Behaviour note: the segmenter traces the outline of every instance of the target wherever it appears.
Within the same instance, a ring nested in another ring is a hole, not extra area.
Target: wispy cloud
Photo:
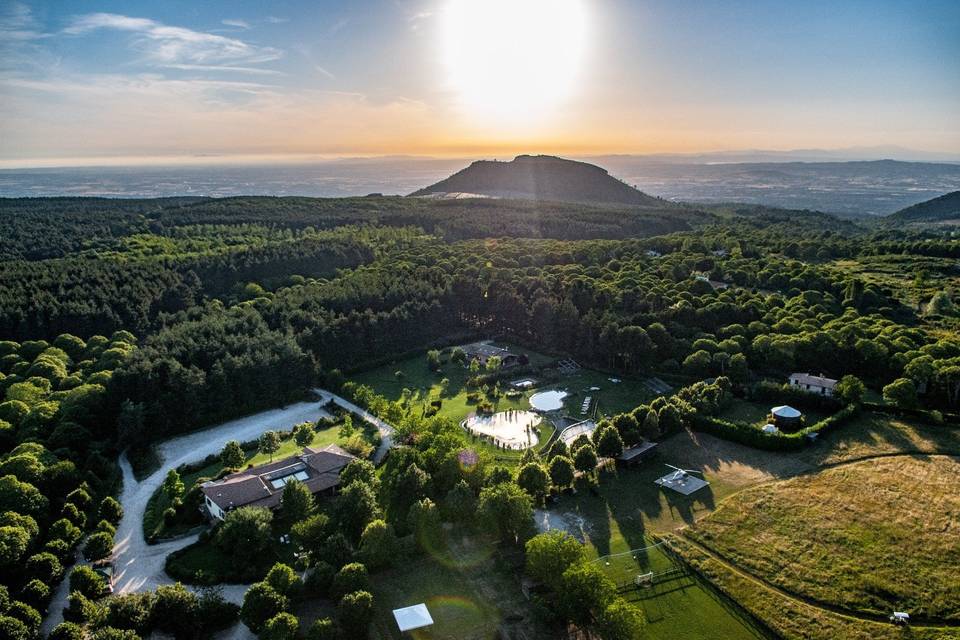
[[[13,2],[0,7],[0,44],[15,41],[26,41],[46,37],[46,34],[41,32],[29,6],[19,2]]]
[[[273,24],[281,24],[289,22],[289,18],[284,17],[272,16],[272,15],[265,18],[266,22]]]
[[[231,67],[235,69],[277,60],[282,56],[282,51],[276,48],[252,44],[239,39],[164,24],[154,20],[109,13],[95,13],[76,17],[63,31],[68,34],[81,35],[98,30],[114,30],[134,34],[133,45],[144,53],[148,61],[159,66],[172,67],[179,65],[198,65]]]
[[[239,19],[224,19],[220,22],[225,26],[234,27],[240,29],[247,30],[251,28],[251,25],[247,22],[243,20]]]
[[[336,80],[336,76],[331,72],[319,65],[314,65],[315,70],[322,75],[332,80]]]

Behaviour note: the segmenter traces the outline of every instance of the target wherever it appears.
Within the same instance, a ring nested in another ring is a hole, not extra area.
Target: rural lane
[[[343,398],[324,390],[316,389],[319,401],[302,402],[280,409],[270,410],[174,438],[156,446],[161,462],[160,468],[140,482],[136,480],[126,455],[122,454],[119,461],[123,476],[123,487],[119,500],[125,512],[116,532],[114,553],[115,577],[115,594],[149,590],[173,582],[164,571],[165,559],[172,552],[192,544],[198,536],[194,535],[149,546],[143,533],[142,522],[149,499],[160,486],[169,470],[219,452],[229,440],[250,441],[271,430],[286,430],[301,422],[312,421],[331,416],[323,407],[330,401],[376,426],[381,431],[382,441],[373,458],[378,464],[392,445],[393,427]],[[65,579],[59,586],[50,604],[48,614],[41,631],[46,635],[63,620],[62,611],[67,604],[69,593],[69,581]],[[223,585],[225,599],[240,604],[248,585]],[[241,623],[217,637],[237,640],[254,637]]]

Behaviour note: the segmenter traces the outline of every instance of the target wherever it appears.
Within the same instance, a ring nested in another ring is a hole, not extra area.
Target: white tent
[[[767,434],[773,434],[779,432],[779,429],[775,425],[771,424],[767,424],[762,427],[762,431]]]
[[[405,632],[434,624],[432,618],[425,604],[421,603],[420,604],[393,610],[393,614],[398,625],[400,631]]]
[[[793,419],[799,419],[803,414],[798,410],[787,405],[784,405],[771,408],[771,412],[776,418]]]

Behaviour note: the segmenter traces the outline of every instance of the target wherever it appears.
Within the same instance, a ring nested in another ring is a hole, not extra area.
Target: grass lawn
[[[425,355],[418,355],[351,376],[351,381],[370,386],[379,394],[391,400],[399,399],[405,388],[412,392],[415,406],[419,401],[425,409],[430,400],[439,398],[443,403],[437,414],[459,422],[476,409],[468,402],[466,382],[470,375],[468,368],[445,360],[439,372],[429,371]],[[591,396],[599,405],[599,413],[610,415],[630,410],[652,399],[652,393],[637,380],[624,379],[618,384],[610,383],[608,374],[582,368],[574,375],[564,376],[554,382],[543,381],[540,390],[557,388],[566,389],[571,395],[564,400],[565,411],[572,417],[581,417],[580,409],[584,396]],[[511,409],[530,409],[528,397],[537,390],[530,390],[515,398],[501,397],[496,404],[496,411]],[[548,357],[506,344],[515,353],[522,353],[528,356],[531,366],[545,366],[553,361]],[[450,382],[442,392],[440,383],[444,378]],[[531,377],[537,380],[537,375],[517,374],[517,377]],[[600,391],[589,391],[593,387],[600,387]]]
[[[599,559],[596,564],[621,588],[628,587],[622,594],[626,600],[641,610],[648,623],[644,630],[644,637],[653,640],[671,640],[677,638],[688,640],[707,640],[715,638],[745,640],[771,637],[737,606],[718,592],[681,562],[677,562],[662,546],[650,547],[642,552]],[[630,588],[636,575],[648,573],[659,574],[650,587]]]
[[[245,558],[240,564],[234,556],[225,554],[213,541],[199,541],[169,555],[166,560],[166,571],[174,579],[187,584],[199,585],[234,584],[243,584],[261,580],[275,563],[280,562],[293,566],[295,561],[293,545],[282,545],[275,541],[270,551],[253,558]],[[274,540],[279,537],[279,531],[275,531]]]
[[[429,554],[402,559],[396,567],[377,573],[372,579],[376,613],[370,637],[382,640],[402,638],[392,614],[393,609],[425,602],[435,623],[431,627],[414,632],[413,637],[423,640],[485,640],[498,637],[498,628],[509,631],[508,637],[544,640],[559,637],[558,630],[531,617],[529,603],[521,593],[519,579],[522,568],[495,555],[495,546],[470,536],[454,540],[446,549]]]
[[[718,417],[727,421],[750,424],[760,428],[768,422],[768,416],[772,407],[766,404],[747,401],[737,398],[733,398]],[[810,426],[829,416],[830,414],[806,409],[802,411],[806,425]]]
[[[955,640],[958,636],[954,630],[913,626],[906,629],[883,622],[866,621],[833,613],[784,596],[760,583],[730,569],[680,537],[668,535],[671,547],[712,584],[783,638],[787,640],[903,640],[907,638],[914,640]]]
[[[813,465],[831,465],[872,456],[902,452],[911,453],[945,453],[960,455],[960,429],[909,422],[887,414],[865,412],[849,423],[819,439],[816,444],[800,452],[800,458]]]
[[[810,469],[810,465],[789,455],[759,450],[704,434],[684,432],[669,437],[659,444],[655,457],[636,466],[602,473],[598,498],[586,493],[562,497],[559,503],[540,513],[550,518],[554,525],[571,530],[591,544],[596,555],[617,553],[644,546],[649,534],[672,531],[689,524],[713,511],[721,500],[745,487],[780,478],[785,478]],[[689,496],[663,490],[653,481],[671,471],[664,463],[689,469],[701,470],[711,485]]]
[[[686,531],[687,535],[744,569],[792,593],[869,614],[887,614],[893,610],[908,611],[913,616],[960,620],[960,583],[956,572],[960,562],[960,537],[955,529],[960,508],[960,461],[947,456],[898,456],[865,460],[782,481],[746,489],[723,503],[715,512]]]
[[[175,536],[184,533],[200,524],[200,520],[187,518],[169,528],[163,523],[162,514],[171,504],[160,488],[152,495],[144,512],[143,527],[145,537],[149,540],[152,535],[163,537]],[[223,470],[223,466],[218,460],[199,470],[182,474],[181,479],[188,493],[200,478],[213,478]],[[318,447],[341,442],[338,436],[339,426],[334,426],[315,433],[314,439],[309,446]],[[281,447],[273,456],[274,460],[298,453],[301,449],[291,437],[281,442]],[[259,465],[270,461],[270,456],[251,449],[245,452],[246,458],[245,464]]]

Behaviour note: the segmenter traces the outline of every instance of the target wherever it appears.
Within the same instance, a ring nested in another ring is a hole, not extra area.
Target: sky
[[[960,154],[960,1],[832,1],[586,0],[234,0],[0,1],[0,166],[199,161],[293,160],[316,157],[403,155],[501,157],[516,153],[600,154],[687,153],[737,149],[796,149],[889,146]]]

